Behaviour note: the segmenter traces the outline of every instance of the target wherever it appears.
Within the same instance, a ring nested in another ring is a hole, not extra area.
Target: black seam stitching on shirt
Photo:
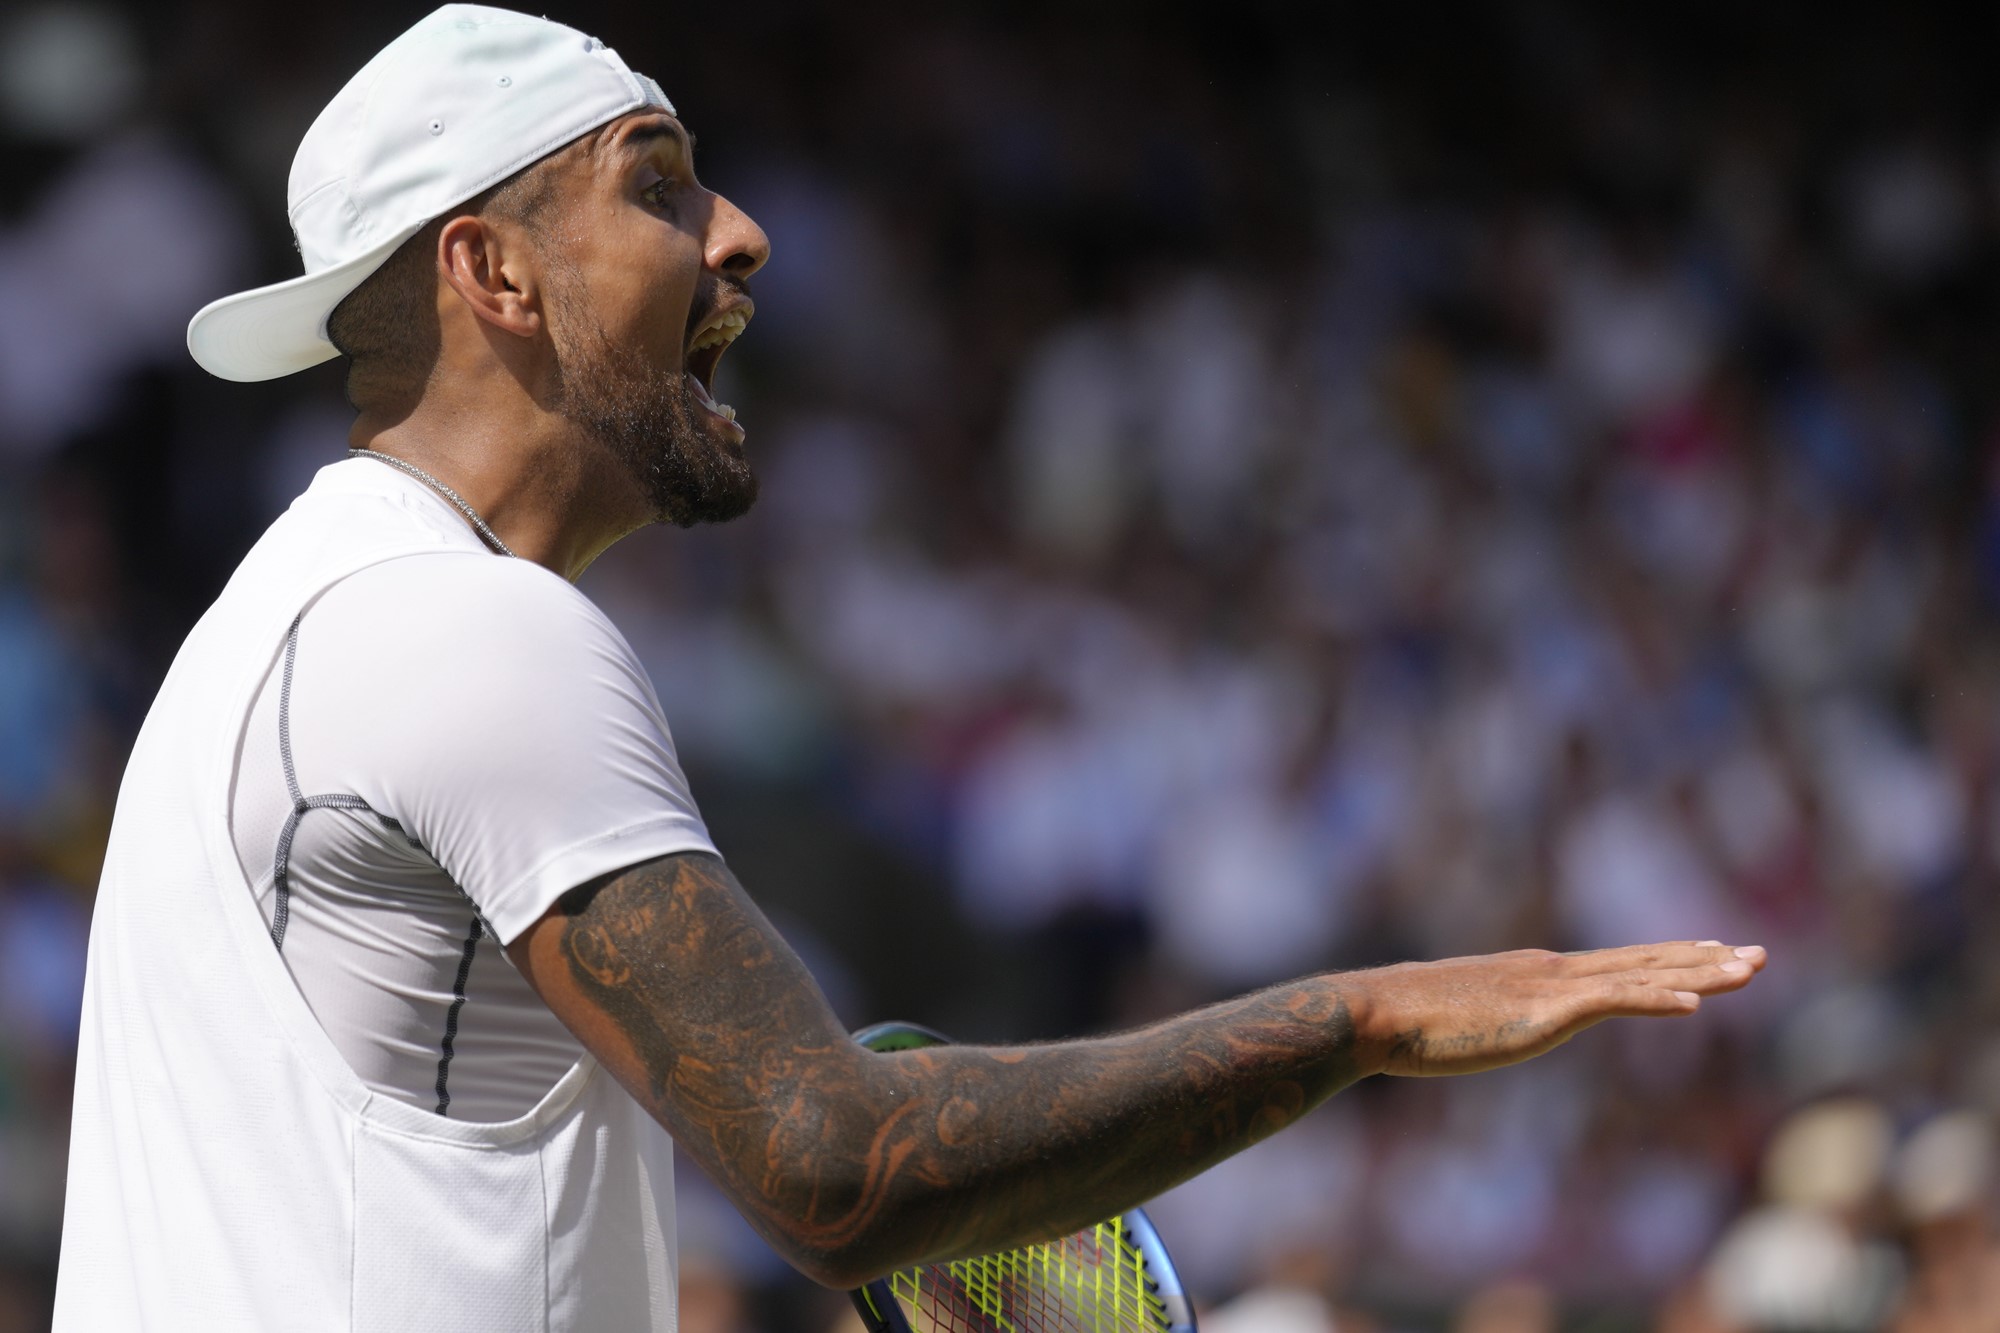
[[[481,917],[475,910],[465,942],[453,989],[453,1001],[447,1012],[435,1089],[438,1097],[436,1115],[447,1116],[450,1099],[447,1084],[449,1067],[453,1057],[461,1010],[466,1002],[466,989],[478,944],[484,934]]]

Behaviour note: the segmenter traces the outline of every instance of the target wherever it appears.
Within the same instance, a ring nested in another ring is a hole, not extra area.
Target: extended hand
[[[1766,964],[1765,950],[1755,946],[1738,949],[1711,941],[1666,943],[1566,954],[1535,950],[1398,965],[1349,976],[1362,989],[1355,1016],[1374,1071],[1407,1076],[1455,1075],[1499,1067],[1538,1056],[1606,1018],[1629,1016],[1677,1016],[1696,1012],[1703,996],[1741,989]]]

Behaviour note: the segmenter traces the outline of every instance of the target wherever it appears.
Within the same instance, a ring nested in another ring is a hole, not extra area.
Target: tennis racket
[[[990,1255],[900,1270],[850,1293],[870,1333],[1195,1333],[1194,1313],[1163,1245],[1142,1210],[1135,1209],[1062,1238]],[[941,1034],[910,1023],[883,1023],[856,1032],[855,1039],[873,1051],[897,1051],[949,1043]]]

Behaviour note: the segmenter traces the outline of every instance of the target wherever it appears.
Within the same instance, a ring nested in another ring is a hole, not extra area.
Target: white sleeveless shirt
[[[435,614],[475,634],[466,608],[504,602],[512,611],[474,658],[487,666],[471,693],[494,715],[460,747],[429,741],[377,767],[296,752],[312,727],[295,732],[285,801],[335,833],[291,839],[302,851],[397,853],[413,867],[412,950],[444,943],[470,960],[486,936],[491,995],[521,997],[500,950],[576,883],[671,851],[713,850],[681,776],[657,702],[624,641],[582,595],[545,569],[489,556],[457,514],[420,483],[369,459],[332,464],[259,542],[183,646],[142,729],[124,776],[92,926],[56,1310],[57,1329],[543,1330],[673,1328],[675,1280],[670,1142],[662,1129],[582,1051],[543,1093],[505,1091],[506,1120],[467,1119],[386,1072],[369,1078],[355,1031],[329,1037],[330,1003],[295,956],[314,939],[303,927],[285,945],[278,888],[230,822],[234,783],[272,778],[271,765],[249,760],[295,631],[304,650],[315,604],[350,577],[385,594],[405,569],[426,595],[407,600],[402,638],[387,595],[378,660],[389,673],[441,579],[472,590]],[[565,1036],[523,1018],[523,1064],[557,1074]],[[569,655],[571,689],[552,697],[547,674],[508,669],[551,644]],[[306,922],[342,904],[305,897],[333,881],[307,873],[286,887]],[[397,916],[381,909],[369,931],[390,939]],[[480,998],[459,976],[455,1012]],[[414,1032],[444,1010],[417,1004]]]

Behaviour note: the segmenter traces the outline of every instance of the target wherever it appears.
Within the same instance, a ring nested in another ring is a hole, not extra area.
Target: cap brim
[[[262,381],[295,373],[340,355],[325,334],[325,323],[335,307],[381,266],[394,251],[424,224],[420,223],[359,256],[321,272],[225,297],[205,306],[189,321],[187,347],[198,364],[217,377],[240,382]]]

